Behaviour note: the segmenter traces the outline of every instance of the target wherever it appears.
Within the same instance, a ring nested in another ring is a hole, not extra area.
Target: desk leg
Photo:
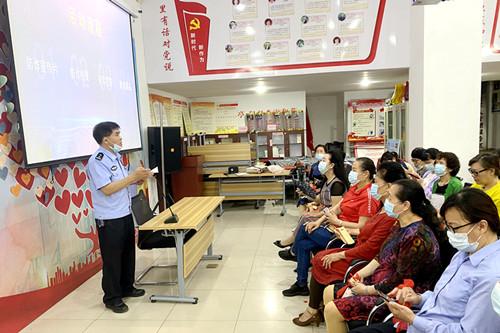
[[[224,212],[223,206],[223,202],[222,200],[219,206],[219,213],[217,214],[217,218],[218,217],[222,216]],[[222,180],[220,177],[218,180],[218,194],[220,197],[221,189],[221,184]]]
[[[223,259],[223,255],[213,255],[213,245],[211,244],[207,250],[207,254],[202,257],[202,260],[221,260]]]
[[[150,299],[153,303],[157,301],[179,303],[185,303],[198,304],[198,298],[194,297],[187,297],[186,295],[184,273],[184,255],[183,251],[184,241],[184,230],[176,230],[175,233],[176,246],[177,258],[177,266],[178,284],[179,296],[172,296],[154,295],[150,296]]]
[[[284,216],[286,212],[286,205],[285,207],[286,199],[286,195],[285,188],[286,190],[285,181],[285,177],[283,177],[282,180],[282,184],[283,184],[282,188],[283,194],[282,210],[280,214],[282,216]]]

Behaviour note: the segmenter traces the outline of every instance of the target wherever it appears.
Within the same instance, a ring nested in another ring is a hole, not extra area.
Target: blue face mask
[[[426,164],[425,166],[425,170],[428,171],[429,171],[433,172],[435,169],[434,165],[430,163],[431,164]]]
[[[376,200],[380,200],[381,196],[378,193],[379,186],[375,183],[371,185],[370,192],[371,196],[375,198]]]
[[[384,207],[386,214],[390,217],[394,218],[398,218],[399,216],[399,214],[394,212],[394,207],[396,206],[392,203],[387,199],[386,199],[384,203]]]
[[[441,177],[442,176],[446,174],[446,166],[442,164],[436,164],[434,168],[434,172],[436,175]]]
[[[348,174],[348,179],[350,184],[353,185],[357,184],[359,182],[358,177],[358,173],[354,171],[350,171],[349,176]]]
[[[121,146],[117,144],[112,145],[114,146],[110,146],[110,147],[114,153],[118,153],[122,150],[122,146]]]
[[[328,170],[328,166],[326,162],[324,161],[322,161],[318,163],[318,169],[323,176]]]

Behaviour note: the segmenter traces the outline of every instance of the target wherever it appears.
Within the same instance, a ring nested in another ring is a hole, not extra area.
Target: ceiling
[[[268,88],[267,93],[298,91],[305,91],[308,96],[330,95],[346,91],[353,91],[367,89],[374,89],[393,88],[396,83],[408,81],[408,68],[401,69],[393,69],[369,71],[334,72],[328,73],[282,76],[270,76],[258,78],[230,79],[202,81],[175,83],[151,84],[149,87],[190,98],[251,94],[255,94],[255,87],[264,85]],[[500,80],[500,62],[482,63],[482,81]],[[370,84],[364,86],[359,83],[363,81]]]
[[[364,71],[354,72],[338,72],[314,74],[264,77],[260,78],[231,79],[175,83],[155,84],[151,84],[149,87],[190,98],[220,96],[238,95],[247,94],[255,94],[255,87],[259,85],[264,85],[269,88],[267,92],[271,93],[297,91],[305,91],[308,96],[328,95],[345,91],[349,91],[365,89],[372,89],[393,88],[395,83],[408,81],[408,69],[392,69],[390,70]],[[369,86],[364,88],[359,84],[363,80],[368,80]]]

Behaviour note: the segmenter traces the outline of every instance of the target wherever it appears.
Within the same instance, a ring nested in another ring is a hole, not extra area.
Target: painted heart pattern
[[[82,214],[80,211],[76,216],[73,212],[72,216],[73,222],[78,225],[81,219],[82,215]]]
[[[86,176],[85,172],[80,172],[79,168],[77,167],[76,166],[73,170],[73,175],[75,183],[78,189],[79,188],[84,184],[86,180]]]
[[[71,196],[72,201],[75,206],[79,208],[81,207],[84,198],[84,194],[82,190],[81,190],[77,193],[73,193]]]
[[[65,215],[67,214],[71,203],[71,196],[69,191],[68,190],[64,190],[60,196],[56,196],[55,201],[55,206],[56,210]]]
[[[73,169],[75,167],[76,163],[74,162],[68,162],[67,165],[71,168],[69,169]]]
[[[5,112],[2,112],[0,116],[0,133],[2,134],[6,133],[10,133],[12,129],[12,123],[8,120],[7,115],[9,115]]]
[[[83,214],[86,218],[87,217],[89,213],[89,209],[87,208],[83,210]]]
[[[44,167],[40,168],[37,168],[37,171],[40,176],[47,180],[50,173],[50,168],[48,167]]]
[[[23,151],[20,149],[16,149],[13,145],[8,155],[9,158],[18,164],[20,164],[22,163],[24,158],[23,155]]]
[[[22,168],[18,168],[16,174],[15,178],[18,183],[19,184],[23,187],[29,190],[32,188],[35,177],[29,172],[31,171]]]
[[[9,170],[7,167],[2,167],[4,168],[0,168],[0,179],[5,180],[6,180],[7,176],[8,176]]]
[[[8,144],[9,140],[9,135],[5,133],[6,134],[0,134],[0,144],[6,146]],[[1,133],[1,129],[0,131]]]
[[[60,169],[62,170],[56,170],[54,174],[54,176],[58,184],[63,188],[66,183],[68,178],[68,170],[65,168]]]
[[[48,207],[48,206],[54,197],[55,193],[55,189],[53,188],[45,187],[45,188],[41,194],[40,195],[36,195],[37,200],[43,205],[46,207]]]
[[[93,208],[92,195],[90,190],[86,190],[85,195],[85,196],[90,207]]]

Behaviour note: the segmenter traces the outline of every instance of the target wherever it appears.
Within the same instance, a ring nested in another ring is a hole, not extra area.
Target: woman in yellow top
[[[499,217],[500,215],[500,158],[497,154],[489,153],[483,153],[476,156],[469,161],[469,171],[473,177],[475,182],[471,187],[481,189],[492,198],[499,212]]]

